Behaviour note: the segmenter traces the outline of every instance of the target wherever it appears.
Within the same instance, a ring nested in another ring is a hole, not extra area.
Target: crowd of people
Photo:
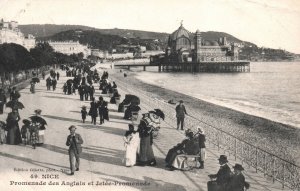
[[[109,94],[111,104],[118,104],[121,96],[118,91],[118,85],[114,82],[110,83],[108,76],[110,75],[105,70],[100,78],[97,70],[92,71],[85,68],[73,68],[67,66],[60,68],[67,71],[65,75],[74,79],[68,79],[63,86],[63,93],[69,95],[78,93],[80,101],[90,101],[89,109],[83,105],[80,112],[83,124],[85,122],[88,114],[91,118],[91,123],[97,125],[97,117],[100,118],[99,123],[100,125],[109,120],[109,111],[108,104],[101,95],[97,98],[95,95],[94,83],[99,83],[99,89],[102,94]],[[166,117],[162,110],[158,109],[154,109],[145,113],[134,123],[129,124],[124,136],[124,143],[125,149],[124,164],[126,167],[139,166],[156,166],[157,162],[153,150],[153,133],[159,130],[161,122]],[[182,100],[181,99],[175,109],[177,121],[177,129],[186,130],[186,138],[169,150],[165,159],[166,167],[169,170],[185,170],[189,168],[186,155],[195,155],[199,164],[198,168],[203,170],[206,157],[206,147],[205,143],[206,139],[203,128],[199,127],[195,133],[184,127],[184,119],[187,112]],[[19,128],[19,122],[21,118],[17,107],[12,107],[12,111],[7,116],[6,123],[0,120],[0,142],[8,144],[17,145],[22,143],[25,145],[32,145],[33,149],[45,142],[45,127],[47,124],[41,115],[42,111],[38,109],[34,111],[35,115],[22,120],[23,124],[22,128]],[[208,182],[208,189],[222,191],[239,191],[250,186],[246,181],[242,173],[244,169],[240,164],[233,165],[233,173],[227,163],[229,162],[224,154],[219,157],[220,170],[215,174],[208,175],[212,180]],[[79,171],[80,161],[80,157],[82,150],[83,138],[76,132],[76,126],[69,126],[70,134],[67,138],[66,144],[69,148],[69,156],[71,175],[74,175],[75,171]],[[135,113],[141,111],[139,98],[133,95],[126,95],[122,103],[119,104],[119,112],[124,112],[124,119],[132,120]],[[46,80],[47,90],[56,89],[56,84],[59,79],[60,74],[53,71]],[[5,93],[0,88],[0,114],[3,114],[3,108],[7,101]],[[11,91],[9,97],[11,101],[17,102],[21,95],[14,87]]]
[[[0,89],[0,93],[1,103],[1,114],[3,114],[3,108],[5,103],[7,108],[11,108],[11,112],[7,114],[6,122],[0,120],[0,140],[1,144],[20,145],[18,144],[31,145],[35,150],[36,146],[44,144],[44,137],[46,121],[41,117],[41,110],[39,109],[35,110],[35,115],[31,116],[27,119],[22,120],[23,124],[22,128],[19,127],[19,122],[21,119],[19,112],[19,109],[23,109],[24,105],[18,99],[22,96],[14,86],[8,95],[10,100],[8,103],[7,100],[6,95],[2,89]]]

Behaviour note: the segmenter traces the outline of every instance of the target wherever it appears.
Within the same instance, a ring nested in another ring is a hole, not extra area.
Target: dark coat
[[[21,143],[22,142],[20,129],[19,128],[18,122],[20,119],[20,117],[18,113],[11,113],[13,112],[9,113],[6,120],[7,122],[7,127],[8,131],[7,136],[7,144],[16,145]]]
[[[184,105],[177,105],[175,109],[176,111],[176,117],[185,117],[185,114],[187,114],[186,110]]]
[[[67,138],[66,145],[69,146],[69,151],[73,151],[71,150],[75,151],[76,154],[81,154],[82,150],[81,144],[83,144],[83,140],[81,136],[79,135],[81,134],[75,134],[75,136],[73,136],[69,135]]]
[[[98,115],[98,109],[97,111],[98,106],[97,102],[91,102],[90,105],[91,106],[88,114],[93,117],[97,117]]]
[[[245,178],[243,174],[233,174],[230,178],[230,180],[227,186],[227,191],[244,191],[244,187],[249,187],[249,185],[246,181],[245,183]]]
[[[19,99],[21,95],[20,94],[18,91],[12,91],[10,94],[10,100],[15,100]]]
[[[216,178],[216,181],[219,186],[224,189],[226,188],[226,186],[229,182],[231,176],[231,172],[230,167],[226,164],[222,166],[220,166],[220,168],[217,174],[211,176],[212,178]]]
[[[198,137],[199,147],[202,148],[206,148],[205,143],[206,139],[204,134],[199,134]]]

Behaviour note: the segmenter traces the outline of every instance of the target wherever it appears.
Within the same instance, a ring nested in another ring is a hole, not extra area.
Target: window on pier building
[[[176,44],[176,50],[180,50],[178,49],[184,48],[188,50],[192,49],[191,48],[191,43],[189,39],[184,37],[182,38],[177,39]]]

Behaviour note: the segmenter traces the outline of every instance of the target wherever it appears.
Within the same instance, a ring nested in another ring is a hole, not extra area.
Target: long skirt
[[[150,136],[146,137],[142,137],[140,141],[140,147],[139,160],[142,162],[149,162],[155,160],[154,154],[153,152],[152,145],[150,143]]]
[[[140,142],[139,134],[138,133],[134,133],[133,135],[132,133],[132,138],[130,142],[128,143],[130,144],[126,144],[126,148],[125,163],[126,166],[134,166],[136,163],[136,155],[137,155]]]
[[[23,142],[22,141],[20,130],[19,127],[15,125],[15,126],[10,127],[7,134],[7,144],[13,145],[17,145]]]
[[[187,160],[185,156],[186,155],[181,154],[179,155],[177,155],[174,160],[172,164],[172,166],[178,169],[184,169],[188,167]]]

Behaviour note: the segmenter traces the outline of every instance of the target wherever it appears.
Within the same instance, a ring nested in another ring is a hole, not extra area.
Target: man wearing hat
[[[229,183],[228,182],[227,190],[234,191],[244,191],[244,188],[248,189],[250,187],[249,182],[248,184],[245,180],[244,174],[243,176],[242,171],[245,169],[239,164],[235,164],[235,166],[233,166],[234,172],[231,176]]]
[[[176,110],[177,126],[177,131],[179,128],[180,123],[181,125],[181,130],[183,130],[184,122],[185,115],[187,114],[185,107],[183,104],[183,102],[184,101],[180,100],[178,105],[176,106],[175,110]]]
[[[73,125],[69,127],[70,133],[70,134],[67,138],[66,145],[69,146],[69,157],[71,174],[69,175],[74,175],[75,170],[78,171],[79,171],[80,159],[80,154],[82,153],[82,149],[81,144],[83,144],[83,140],[80,134],[75,133],[76,129],[77,128]]]
[[[210,181],[213,185],[214,182],[216,182],[217,186],[216,185],[218,191],[226,191],[227,185],[230,180],[231,172],[230,167],[226,164],[228,163],[227,156],[225,155],[220,155],[219,160],[220,167],[219,171],[215,174],[207,175],[212,179],[216,178],[216,181]],[[208,182],[208,188],[209,186],[210,182],[209,184]]]

